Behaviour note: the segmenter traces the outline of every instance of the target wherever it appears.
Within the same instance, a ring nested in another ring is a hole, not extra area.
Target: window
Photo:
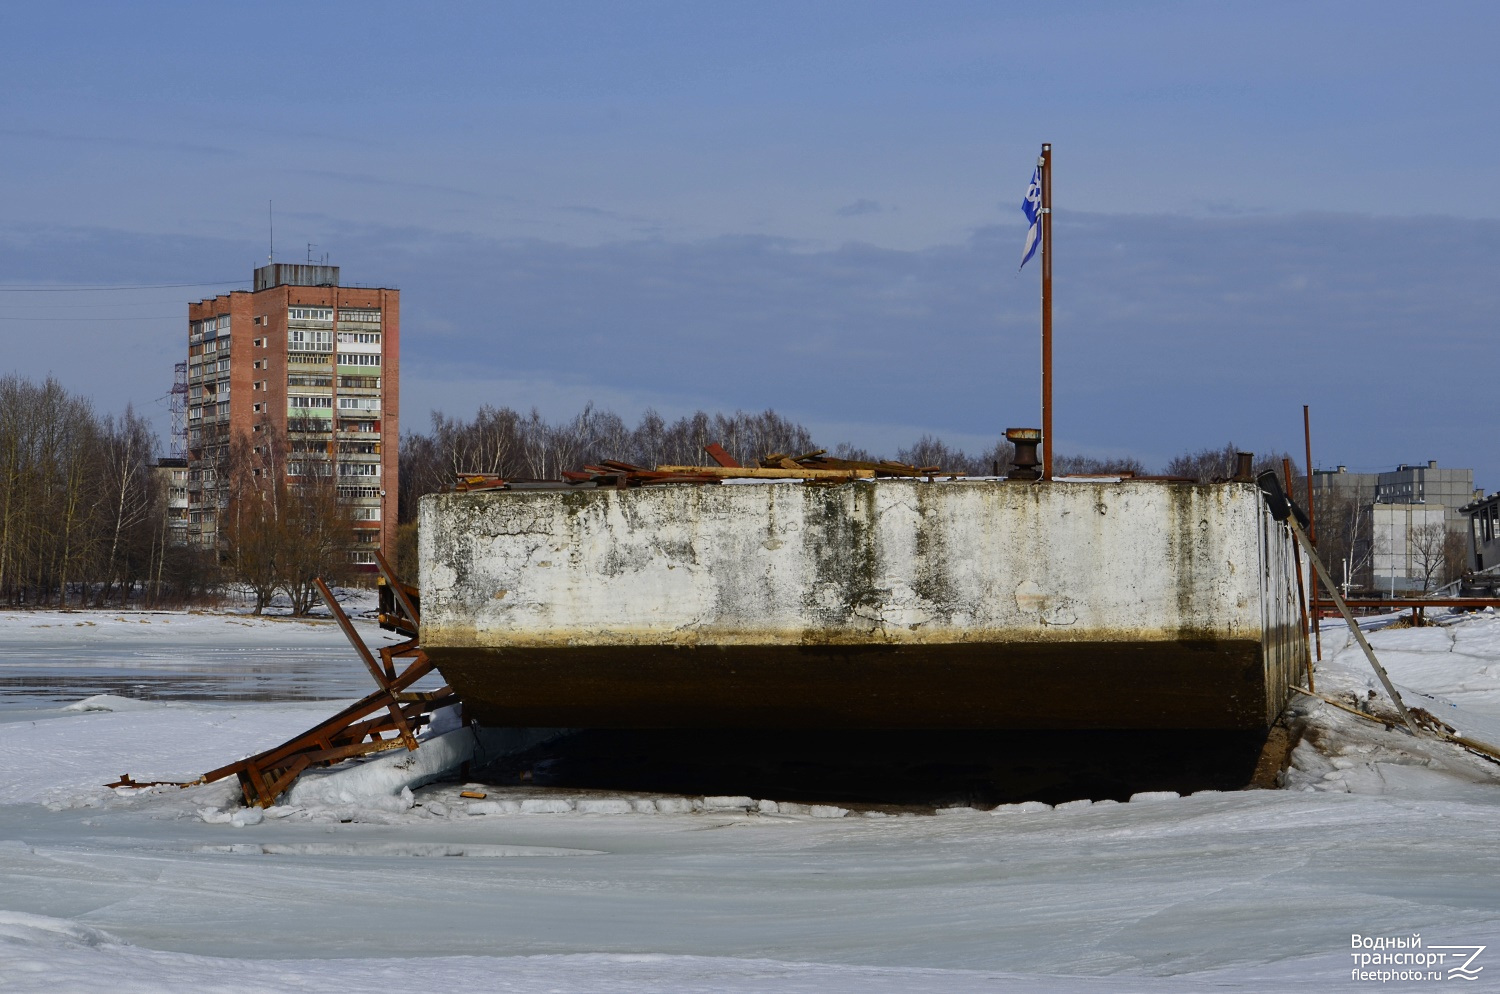
[[[318,396],[290,395],[288,399],[289,407],[296,409],[331,408],[333,399],[329,396]]]
[[[337,385],[342,388],[365,389],[380,389],[380,377],[354,376],[339,376]]]
[[[251,340],[253,346],[262,348],[266,347],[267,341],[266,337],[262,337]]]
[[[331,349],[333,342],[333,332],[327,331],[293,329],[288,331],[288,350]]]
[[[260,413],[264,411],[265,405],[262,403],[256,403],[252,405],[252,409],[253,413]]]
[[[375,562],[374,557],[374,553],[370,551],[350,551],[348,554],[350,563],[360,565],[373,565]]]
[[[327,375],[288,374],[288,386],[319,387],[330,387],[332,377]]]
[[[340,322],[381,323],[381,311],[377,309],[351,308],[340,308],[339,317]]]
[[[331,322],[333,318],[333,312],[331,308],[321,307],[290,307],[288,311],[288,318],[292,321],[324,321]]]
[[[338,406],[341,411],[348,410],[359,410],[378,411],[380,407],[380,398],[366,397],[354,397],[340,396],[338,400]]]
[[[344,463],[339,465],[339,476],[365,477],[380,477],[380,465],[373,463]]]
[[[380,344],[381,336],[379,332],[357,332],[340,330],[337,334],[337,341],[342,344]]]
[[[356,507],[352,509],[352,516],[355,521],[379,521],[381,518],[381,508],[377,507]]]
[[[338,498],[343,499],[373,498],[382,496],[379,487],[365,486],[353,486],[339,485],[337,489]]]
[[[288,362],[292,364],[313,365],[328,365],[332,358],[331,354],[325,353],[301,352],[288,352]]]
[[[338,353],[338,365],[359,366],[368,366],[377,367],[381,365],[379,354],[343,353]]]

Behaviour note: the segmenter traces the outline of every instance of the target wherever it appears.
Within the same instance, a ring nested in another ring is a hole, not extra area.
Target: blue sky
[[[349,281],[403,289],[403,419],[420,428],[433,407],[463,416],[485,401],[567,415],[589,398],[623,413],[773,407],[814,427],[816,436],[892,452],[926,430],[970,446],[1037,419],[1036,272],[1015,273],[1023,230],[1017,205],[1040,142],[1056,144],[1058,449],[1134,455],[1153,465],[1186,448],[1237,444],[1300,451],[1300,404],[1313,404],[1317,462],[1371,469],[1430,458],[1475,468],[1480,486],[1500,487],[1500,459],[1486,417],[1500,269],[1500,72],[1491,53],[1500,15],[1488,4],[877,3],[265,4],[10,5],[0,12],[0,287],[242,280],[267,256],[266,203],[275,200],[278,259],[328,253]],[[165,425],[165,394],[193,288],[0,295],[0,371],[56,376],[110,411],[132,402]]]

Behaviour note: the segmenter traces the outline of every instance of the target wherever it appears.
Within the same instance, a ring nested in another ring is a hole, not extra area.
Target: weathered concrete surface
[[[422,643],[473,713],[489,724],[586,727],[852,727],[1265,728],[1279,714],[1303,651],[1290,540],[1248,484],[883,482],[835,486],[755,485],[433,495],[421,500]]]

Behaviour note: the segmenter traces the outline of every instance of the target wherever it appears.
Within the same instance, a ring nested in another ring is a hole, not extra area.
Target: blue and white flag
[[[1035,253],[1040,242],[1041,186],[1040,168],[1038,165],[1034,170],[1031,180],[1022,203],[1021,208],[1029,223],[1029,228],[1026,236],[1020,268],[1026,264]]]

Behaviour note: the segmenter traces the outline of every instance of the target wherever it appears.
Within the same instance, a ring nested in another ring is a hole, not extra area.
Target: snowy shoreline
[[[460,799],[461,783],[423,781],[453,757],[385,754],[358,776],[319,774],[275,810],[241,814],[233,784],[113,792],[101,786],[127,770],[138,779],[183,777],[278,742],[331,712],[361,675],[335,626],[186,613],[0,612],[0,756],[0,978],[13,990],[207,990],[388,989],[393,971],[418,971],[429,982],[502,990],[1047,990],[1068,991],[1324,989],[1350,981],[1350,935],[1422,934],[1429,944],[1500,941],[1500,768],[1442,741],[1418,740],[1305,697],[1292,702],[1297,744],[1281,790],[1141,796],[1130,801],[944,810],[933,816],[751,798],[483,787],[484,799]],[[1445,618],[1442,627],[1373,630],[1371,640],[1407,699],[1481,740],[1500,741],[1500,618],[1487,614]],[[1365,695],[1377,684],[1342,626],[1327,626],[1317,688],[1335,699]],[[82,672],[141,691],[66,711],[57,694],[27,689]],[[258,666],[268,691],[259,699],[214,700],[215,672],[231,683]],[[149,676],[193,671],[194,690],[152,698]],[[377,906],[400,933],[357,926],[356,909]]]

